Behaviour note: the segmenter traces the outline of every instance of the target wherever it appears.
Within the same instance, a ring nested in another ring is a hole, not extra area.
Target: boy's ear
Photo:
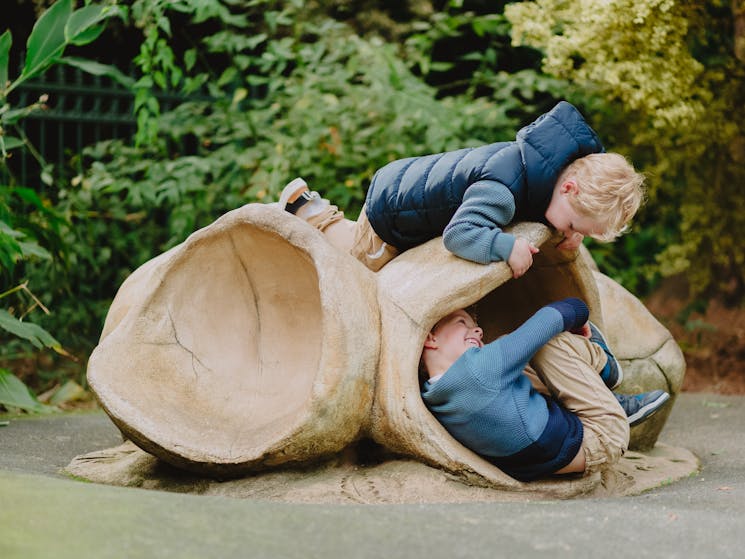
[[[577,195],[579,188],[576,182],[572,179],[569,179],[562,182],[560,186],[560,193],[567,194],[571,193]]]
[[[429,332],[425,340],[424,347],[426,349],[438,349],[438,346],[436,342],[436,339],[432,332]]]

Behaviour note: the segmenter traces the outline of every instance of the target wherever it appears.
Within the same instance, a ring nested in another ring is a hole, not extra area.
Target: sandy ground
[[[275,470],[226,481],[218,481],[185,473],[160,461],[129,442],[121,445],[88,453],[77,457],[65,468],[65,472],[76,477],[102,484],[257,500],[296,503],[350,504],[354,503],[377,504],[491,502],[517,502],[571,495],[586,497],[602,497],[635,495],[688,476],[698,470],[699,460],[687,449],[659,443],[650,451],[644,453],[629,451],[613,469],[596,478],[591,485],[571,479],[551,483],[537,482],[525,485],[525,491],[509,491],[473,486],[444,471],[410,460],[398,459],[367,465],[346,463],[342,460],[334,460],[311,468]]]

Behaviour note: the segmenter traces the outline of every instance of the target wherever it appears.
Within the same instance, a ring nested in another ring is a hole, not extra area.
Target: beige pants
[[[343,212],[339,211],[336,206],[331,205],[327,210],[316,216],[311,217],[307,221],[325,234],[331,244],[355,257],[373,272],[377,272],[388,262],[400,253],[395,248],[386,243],[375,233],[366,216],[365,206],[362,210],[360,216],[356,222],[345,219]]]
[[[626,414],[612,393],[605,385],[599,375],[607,360],[607,356],[598,345],[581,336],[564,332],[556,336],[540,349],[531,361],[525,372],[537,390],[560,401],[564,407],[577,415],[583,425],[584,432],[582,446],[586,459],[585,476],[603,470],[619,461],[628,446],[630,432]]]

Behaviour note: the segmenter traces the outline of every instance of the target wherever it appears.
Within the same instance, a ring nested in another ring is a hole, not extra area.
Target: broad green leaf
[[[153,80],[150,76],[145,75],[135,82],[135,87],[145,89],[150,88],[154,86]]]
[[[116,7],[97,5],[89,5],[73,12],[69,19],[65,28],[65,35],[67,42],[76,45],[85,45],[95,40],[103,31],[105,27],[104,21],[109,18],[115,16],[120,16],[121,12]]]
[[[48,226],[59,219],[59,214],[56,212],[54,207],[48,199],[42,200],[34,190],[26,187],[14,187],[7,192],[11,193],[24,201],[34,206],[35,210],[45,215],[47,220]]]
[[[154,82],[162,89],[166,89],[166,78],[164,73],[160,71],[156,71],[152,74]]]
[[[170,37],[172,34],[170,20],[166,17],[162,16],[157,18],[158,27],[162,29],[166,35]]]
[[[58,62],[73,66],[93,75],[110,77],[122,85],[130,89],[135,85],[135,80],[124,74],[115,66],[102,64],[94,61],[75,57],[63,57],[58,60]]]
[[[9,30],[6,30],[0,37],[0,92],[5,90],[8,80],[9,51],[12,44],[12,36]]]
[[[23,254],[15,235],[12,234],[8,234],[4,228],[0,228],[0,268],[3,268],[7,270],[12,270],[17,262]],[[18,233],[17,231],[11,230],[14,233]],[[4,223],[0,222],[0,226]]]
[[[46,209],[44,203],[38,195],[33,189],[26,187],[14,187],[9,189],[8,188],[8,192],[35,206],[35,208],[42,211]]]
[[[73,44],[82,45],[87,43],[81,43],[75,41],[79,40],[84,40],[91,28],[98,29],[100,23],[106,18],[101,16],[105,7],[98,5],[90,5],[74,11],[70,16],[65,27],[65,35],[66,41]]]
[[[102,34],[106,27],[105,23],[90,27],[80,32],[74,37],[69,39],[69,43],[78,46],[86,45],[94,41]]]
[[[0,220],[0,234],[3,234],[11,238],[20,238],[25,235],[21,232],[16,230],[11,227],[4,221]]]
[[[196,63],[197,59],[197,49],[188,49],[184,54],[184,64],[187,71],[192,69]]]
[[[218,80],[218,85],[224,85],[236,79],[237,75],[237,70],[233,67],[228,67],[222,74]]]
[[[41,72],[56,60],[63,52],[66,45],[65,28],[72,12],[72,0],[59,0],[45,11],[34,26],[27,42],[26,62],[21,76],[25,79],[31,78]]]
[[[24,383],[14,375],[5,369],[0,369],[0,404],[20,408],[29,411],[44,413],[54,411],[55,408],[43,404],[38,401]]]
[[[29,257],[36,257],[40,259],[47,260],[51,260],[51,254],[37,243],[33,242],[20,241],[18,244],[22,252],[24,258]]]
[[[18,138],[9,136],[0,136],[0,148],[4,151],[11,150],[20,147],[24,145],[23,141]]]
[[[45,330],[39,326],[32,323],[22,322],[3,309],[0,309],[0,328],[1,328],[21,338],[28,340],[36,347],[40,349],[44,347],[53,348],[56,352],[61,348],[61,344],[50,334]]]

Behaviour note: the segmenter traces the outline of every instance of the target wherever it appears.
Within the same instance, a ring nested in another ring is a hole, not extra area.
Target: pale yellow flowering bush
[[[723,289],[741,301],[745,288],[745,63],[735,53],[735,47],[744,41],[745,25],[735,25],[737,18],[745,17],[745,2],[657,0],[541,0],[509,4],[504,12],[512,25],[513,44],[531,46],[544,52],[543,68],[546,72],[600,92],[611,104],[623,106],[629,146],[608,146],[640,155],[648,164],[651,206],[665,199],[665,207],[656,208],[661,215],[675,213],[673,221],[678,224],[677,238],[658,258],[661,271],[666,274],[686,272],[698,293],[707,288]]]

